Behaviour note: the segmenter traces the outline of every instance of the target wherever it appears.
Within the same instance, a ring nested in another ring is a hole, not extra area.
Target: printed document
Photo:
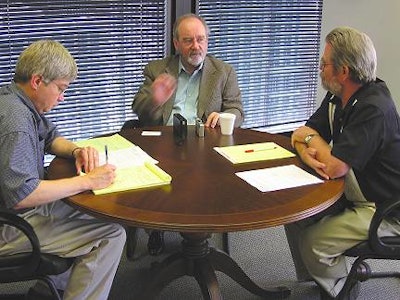
[[[94,148],[98,151],[99,155],[99,164],[101,165],[105,164],[106,160],[105,150],[105,146],[107,146],[108,152],[108,163],[115,165],[118,169],[118,167],[124,168],[125,167],[129,167],[133,165],[142,165],[146,162],[150,162],[155,164],[159,162],[154,159],[144,151],[140,147],[135,145],[129,141],[118,134],[113,134],[115,135],[84,140],[82,140],[75,142],[78,146],[83,147],[90,146]]]
[[[266,192],[296,187],[306,185],[323,183],[324,181],[298,167],[294,165],[286,165],[277,167],[261,169],[240,172],[234,173],[239,177],[262,192]]]

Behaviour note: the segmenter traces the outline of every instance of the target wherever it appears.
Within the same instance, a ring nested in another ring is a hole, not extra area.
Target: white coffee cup
[[[236,115],[231,113],[220,113],[219,116],[219,121],[222,135],[232,135],[233,132]]]

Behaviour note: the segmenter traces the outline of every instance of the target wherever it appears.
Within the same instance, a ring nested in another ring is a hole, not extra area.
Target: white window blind
[[[314,111],[316,100],[316,91],[318,80],[319,54],[319,46],[322,10],[322,0],[265,0],[253,1],[245,0],[227,1],[198,0],[198,13],[205,18],[211,30],[209,45],[209,53],[232,64],[236,69],[241,90],[245,113],[245,119],[243,127],[261,127],[274,128],[275,132],[290,131],[306,120]]]
[[[11,1],[3,0],[0,4],[0,86],[9,83],[12,79],[15,63],[21,51],[36,39],[54,39],[60,41],[76,59],[78,67],[78,79],[70,85],[65,95],[65,101],[47,115],[57,124],[64,136],[73,140],[88,138],[104,133],[115,131],[120,129],[125,120],[132,118],[131,104],[135,94],[143,80],[142,72],[145,64],[151,60],[164,57],[166,53],[166,35],[167,25],[166,0],[127,1],[123,0],[70,0],[66,1],[44,0],[40,1],[30,0]]]

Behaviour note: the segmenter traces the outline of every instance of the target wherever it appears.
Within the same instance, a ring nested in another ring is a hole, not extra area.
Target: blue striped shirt
[[[44,154],[50,147],[52,142],[59,134],[54,124],[43,115],[39,114],[27,96],[18,87],[15,83],[0,88],[0,198],[0,205],[11,208],[26,197],[36,189],[42,179],[44,179],[44,167],[43,162]]]
[[[167,123],[167,125],[173,125],[173,117],[174,113],[179,113],[186,118],[188,125],[194,125],[197,115],[197,109],[199,90],[201,76],[203,64],[203,62],[198,69],[196,69],[192,75],[188,74],[180,61],[179,64],[179,70],[177,89],[173,107],[171,114]]]

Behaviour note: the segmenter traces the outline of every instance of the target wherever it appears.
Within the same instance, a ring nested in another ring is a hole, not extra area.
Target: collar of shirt
[[[32,102],[20,87],[13,81],[10,85],[10,89],[16,94],[17,94],[19,99],[32,111],[35,112],[36,115],[40,115],[39,114],[34,106]]]
[[[39,140],[43,140],[45,135],[47,131],[43,122],[44,115],[39,114],[32,102],[22,89],[20,89],[18,85],[13,81],[10,85],[10,89],[17,95],[18,95],[18,99],[26,106],[28,107],[36,121],[37,127],[38,128]]]

